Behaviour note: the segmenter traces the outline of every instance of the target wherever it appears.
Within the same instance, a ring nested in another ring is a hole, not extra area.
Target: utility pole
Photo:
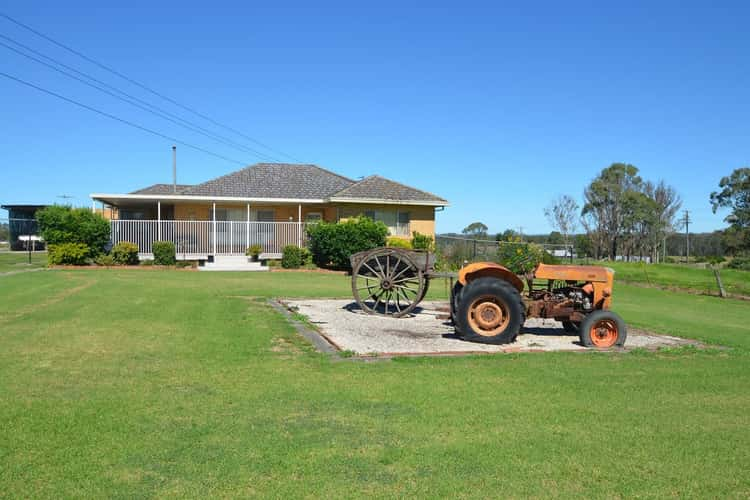
[[[690,225],[689,211],[685,209],[683,219],[680,221],[683,222],[685,226],[686,246],[686,264],[689,263],[690,248],[689,237],[689,223]]]
[[[523,241],[523,226],[518,226],[518,232],[520,240]]]

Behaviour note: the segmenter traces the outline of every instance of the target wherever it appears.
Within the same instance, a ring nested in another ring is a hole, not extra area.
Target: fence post
[[[157,201],[157,235],[158,240],[160,241],[162,240],[161,235],[161,202]]]
[[[251,204],[247,203],[246,227],[246,249],[249,248],[250,244],[250,205]]]
[[[212,213],[213,229],[213,255],[216,256],[217,241],[216,222],[216,203],[214,202],[212,207],[213,207]]]
[[[719,290],[719,293],[721,298],[725,298],[726,297],[726,293],[721,280],[720,274],[718,268],[714,267],[713,268],[713,272],[716,279]]]
[[[302,238],[302,230],[301,213],[302,215],[301,208],[301,204],[298,204],[298,244],[297,246],[301,248]]]

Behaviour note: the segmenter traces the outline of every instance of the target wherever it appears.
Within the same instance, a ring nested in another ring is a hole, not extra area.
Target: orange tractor
[[[610,310],[613,285],[614,271],[605,267],[539,264],[527,278],[525,287],[521,278],[503,266],[489,262],[472,263],[461,269],[451,295],[451,316],[458,334],[467,340],[484,343],[501,344],[513,342],[527,318],[549,318],[561,321],[565,330],[571,333],[578,333],[582,346],[606,348],[623,345],[627,335],[625,323],[620,316]]]
[[[505,267],[491,262],[472,263],[462,268],[457,275],[434,272],[434,254],[386,247],[358,253],[351,256],[352,272],[352,292],[360,308],[367,313],[401,317],[413,311],[426,295],[431,278],[444,277],[456,278],[450,297],[450,313],[457,334],[470,341],[492,344],[506,344],[514,341],[527,318],[549,318],[561,321],[566,332],[578,334],[582,345],[599,348],[622,346],[626,339],[626,326],[620,316],[610,310],[613,286],[614,271],[605,267],[539,264],[530,275],[524,276],[526,281]]]

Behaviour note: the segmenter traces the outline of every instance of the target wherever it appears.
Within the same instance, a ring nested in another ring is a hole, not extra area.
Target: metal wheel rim
[[[496,296],[489,295],[479,297],[472,302],[468,310],[468,322],[473,331],[482,336],[495,336],[506,329],[510,321],[510,316],[507,304]]]
[[[602,348],[611,347],[617,342],[618,334],[618,328],[615,322],[609,319],[603,319],[595,322],[590,329],[589,333],[591,341],[594,346]]]
[[[355,300],[366,313],[398,317],[407,314],[413,310],[421,300],[424,294],[424,277],[421,271],[407,254],[387,249],[378,249],[365,256],[353,271],[352,278],[352,289]]]

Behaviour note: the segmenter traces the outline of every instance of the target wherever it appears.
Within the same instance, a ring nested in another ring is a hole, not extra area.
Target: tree
[[[43,238],[48,245],[55,245],[69,243],[81,243],[87,245],[93,257],[101,253],[109,242],[110,236],[110,224],[108,220],[86,208],[73,208],[69,206],[52,205],[36,211],[36,217],[39,223],[40,231]]]
[[[510,241],[518,237],[519,236],[517,232],[515,230],[511,229],[506,229],[506,230],[502,232],[497,234],[495,238],[496,241]]]
[[[488,237],[487,236],[488,227],[481,222],[473,222],[463,229],[462,233],[473,238],[479,239]]]
[[[651,233],[647,236],[647,243],[651,250],[651,255],[652,261],[658,260],[659,248],[664,252],[667,237],[675,231],[675,216],[682,205],[682,201],[674,188],[668,185],[663,181],[655,185],[650,182],[645,182],[644,189],[645,194],[654,201],[653,209],[657,212],[653,214],[656,218],[655,225],[652,229]]]
[[[558,231],[552,231],[546,239],[547,244],[557,245],[561,244],[566,243],[566,240],[562,233]]]
[[[570,235],[576,231],[577,225],[579,205],[570,195],[560,195],[557,199],[553,200],[550,204],[544,211],[545,215],[552,227],[561,233],[564,244],[568,245],[570,243],[569,239]]]
[[[595,239],[605,247],[610,259],[616,259],[625,228],[625,200],[629,192],[638,191],[641,187],[643,182],[635,166],[622,163],[615,163],[603,170],[589,185],[584,192],[585,204],[582,212],[583,222],[588,231],[597,233]]]
[[[750,250],[750,167],[735,169],[730,176],[723,177],[719,183],[720,191],[711,193],[710,199],[714,214],[719,208],[730,208],[730,213],[724,220],[731,226],[727,232],[726,240],[735,252]]]

